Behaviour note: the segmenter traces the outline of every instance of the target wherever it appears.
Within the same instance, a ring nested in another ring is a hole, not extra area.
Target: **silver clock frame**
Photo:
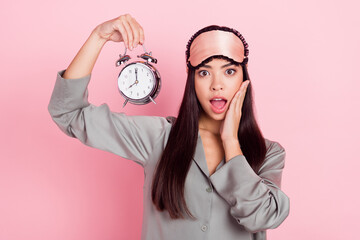
[[[146,52],[145,46],[143,44],[144,53],[137,57],[145,60],[147,61],[135,61],[125,65],[118,75],[118,89],[120,93],[125,100],[123,107],[129,102],[136,105],[143,105],[152,102],[156,104],[155,100],[154,100],[158,95],[160,91],[161,87],[161,78],[160,74],[156,68],[148,62],[150,62],[157,63],[157,59],[153,57],[151,51],[150,53]],[[148,95],[147,94],[144,98],[138,99],[131,98],[125,95],[120,89],[120,83],[119,85],[121,73],[129,66],[133,65],[135,64],[140,64],[144,66],[149,69],[152,74],[153,80],[154,80],[153,87]],[[116,61],[116,66],[120,66],[121,64],[125,64],[130,58],[130,56],[125,54],[127,49],[125,47],[125,51],[123,55],[120,54],[120,59]]]
[[[153,102],[155,105],[156,103],[154,99],[158,96],[161,88],[161,78],[160,74],[154,66],[145,61],[136,61],[126,65],[120,72],[118,76],[118,89],[120,93],[125,100],[123,107],[129,102],[136,105],[144,105]],[[154,80],[152,89],[149,94],[144,97],[145,98],[138,99],[134,99],[127,96],[120,90],[120,77],[123,71],[129,66],[134,65],[138,65],[136,64],[140,64],[144,66],[149,69],[152,75],[153,79]]]

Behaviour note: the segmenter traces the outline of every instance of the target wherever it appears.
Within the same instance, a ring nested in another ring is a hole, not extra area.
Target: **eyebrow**
[[[222,66],[221,68],[225,68],[229,66],[236,65],[233,63],[229,63],[227,64]],[[203,65],[202,67],[211,69],[212,67],[209,65]]]

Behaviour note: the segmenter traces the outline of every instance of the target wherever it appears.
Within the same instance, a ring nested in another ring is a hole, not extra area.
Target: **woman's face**
[[[202,114],[205,114],[212,119],[217,120],[223,120],[228,109],[229,105],[235,94],[239,89],[243,81],[243,74],[241,66],[237,66],[224,59],[213,59],[212,61],[206,64],[195,71],[195,89],[197,97],[204,111]]]

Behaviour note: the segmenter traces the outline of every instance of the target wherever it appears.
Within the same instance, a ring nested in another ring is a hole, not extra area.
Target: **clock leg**
[[[149,96],[149,98],[155,105],[156,103],[153,98]]]
[[[123,109],[124,108],[128,101],[128,99],[126,99],[123,105]]]

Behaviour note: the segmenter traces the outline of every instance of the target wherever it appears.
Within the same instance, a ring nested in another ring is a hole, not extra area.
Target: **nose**
[[[210,87],[212,91],[224,90],[223,89],[223,84],[222,80],[220,76],[214,76]]]

